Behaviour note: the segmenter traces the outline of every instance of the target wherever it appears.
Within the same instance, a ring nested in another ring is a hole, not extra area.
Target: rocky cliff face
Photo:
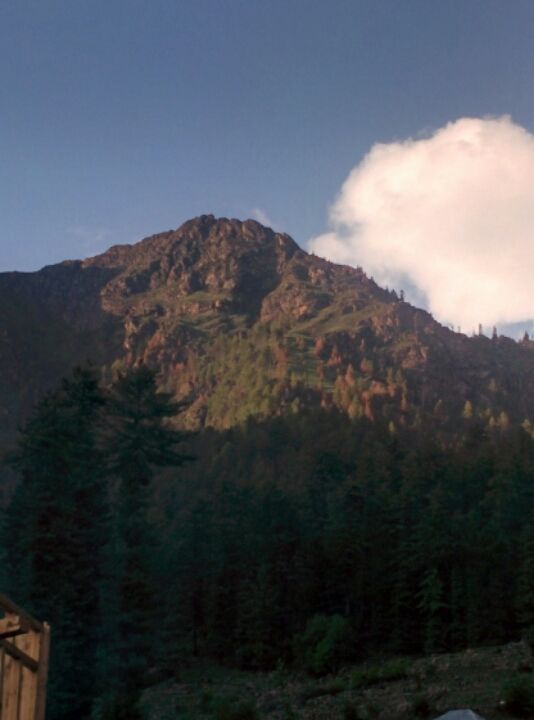
[[[144,362],[158,369],[162,387],[186,401],[187,408],[178,420],[185,427],[227,427],[252,415],[269,415],[311,404],[339,407],[353,417],[385,418],[393,427],[428,422],[445,429],[477,417],[492,429],[534,418],[534,342],[516,343],[506,338],[465,337],[438,324],[429,314],[399,300],[395,294],[381,289],[359,269],[335,265],[301,250],[288,235],[275,233],[255,222],[201,216],[172,231],[155,235],[131,246],[117,246],[94,258],[47,267],[36,273],[0,273],[0,427],[5,443],[36,400],[75,365],[91,360],[110,378],[114,368]]]

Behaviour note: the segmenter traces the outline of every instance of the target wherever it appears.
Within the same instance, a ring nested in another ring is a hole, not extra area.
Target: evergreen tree
[[[108,401],[105,446],[111,475],[118,480],[117,500],[118,584],[118,634],[117,647],[119,704],[134,716],[138,694],[146,679],[147,672],[155,658],[154,645],[157,601],[154,586],[153,566],[157,548],[151,532],[147,516],[150,499],[150,484],[155,467],[178,466],[189,458],[177,450],[177,446],[184,437],[164,422],[177,413],[179,406],[171,401],[171,396],[157,391],[155,373],[144,365],[119,374],[112,387]]]
[[[443,586],[437,568],[432,567],[425,574],[421,583],[419,595],[419,608],[422,612],[425,622],[425,639],[424,644],[425,652],[430,653],[435,652],[442,649],[444,628],[442,618],[442,609],[444,608],[443,595]]]
[[[96,429],[103,403],[96,374],[90,369],[77,369],[71,378],[63,381],[61,388],[43,399],[22,431],[12,462],[22,478],[8,512],[6,527],[10,592],[38,616],[49,621],[53,629],[48,716],[51,720],[81,717],[89,711],[97,682],[97,640],[102,621],[100,595],[104,548],[107,534],[107,514],[102,462],[97,445]]]

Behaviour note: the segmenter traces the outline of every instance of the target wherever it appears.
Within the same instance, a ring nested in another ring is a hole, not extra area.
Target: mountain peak
[[[150,263],[164,256],[170,258],[174,255],[181,255],[180,248],[185,248],[190,252],[217,252],[228,255],[237,255],[248,252],[253,248],[282,252],[288,259],[300,248],[288,234],[277,233],[253,219],[241,220],[223,217],[217,218],[211,214],[199,216],[186,221],[179,227],[147,237],[134,244],[115,245],[100,255],[83,260],[83,266],[115,267],[125,269],[128,265]]]
[[[335,264],[303,251],[291,238],[255,221],[200,215],[175,229],[150,236],[135,244],[114,246],[99,256],[15,277],[0,273],[0,297],[4,311],[0,323],[0,367],[4,381],[0,385],[0,416],[6,412],[11,430],[42,391],[89,357],[108,371],[116,362],[128,365],[143,362],[159,371],[163,385],[180,399],[192,400],[184,422],[192,426],[228,426],[250,414],[280,412],[288,403],[313,402],[341,408],[352,416],[383,417],[406,426],[425,418],[439,426],[445,418],[457,417],[468,400],[479,414],[490,419],[504,413],[515,422],[534,417],[534,375],[532,371],[534,343],[518,344],[471,339],[440,326],[429,314],[399,300],[395,293],[382,289],[360,269]]]
[[[246,221],[203,215],[187,221],[176,229],[150,236],[133,245],[116,246],[101,255],[83,262],[83,268],[95,267],[113,269],[114,276],[102,291],[103,303],[106,310],[119,314],[138,301],[146,301],[147,294],[153,297],[163,293],[171,298],[173,303],[185,301],[189,296],[202,293],[220,306],[231,307],[238,311],[258,312],[263,297],[273,290],[293,256],[302,252],[289,236],[277,233],[253,220]]]

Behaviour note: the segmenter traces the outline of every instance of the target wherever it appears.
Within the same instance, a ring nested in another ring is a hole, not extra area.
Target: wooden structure
[[[50,636],[50,629],[47,623],[41,623],[19,608],[0,592],[0,720],[45,720],[46,689]]]

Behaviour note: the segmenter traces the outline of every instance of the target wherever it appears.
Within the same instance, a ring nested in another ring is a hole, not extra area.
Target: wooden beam
[[[35,720],[35,714],[37,703],[38,683],[40,668],[36,673],[25,667],[22,667],[21,688],[21,694],[19,706],[19,714],[17,720]],[[16,646],[31,657],[37,660],[40,658],[41,634],[30,630],[29,632],[18,637],[15,642]]]
[[[20,694],[20,688],[21,666],[13,657],[4,657],[4,659],[2,697],[2,720],[18,720],[18,709]]]
[[[10,638],[27,632],[29,628],[29,624],[22,616],[7,612],[6,617],[0,619],[0,638]]]
[[[0,639],[0,644],[6,654],[22,663],[26,667],[36,673],[39,667],[39,663],[23,651],[8,641]]]
[[[40,646],[39,667],[37,681],[37,694],[35,711],[34,720],[45,720],[46,708],[46,701],[47,681],[49,666],[50,636],[50,627],[46,621],[43,625]]]

